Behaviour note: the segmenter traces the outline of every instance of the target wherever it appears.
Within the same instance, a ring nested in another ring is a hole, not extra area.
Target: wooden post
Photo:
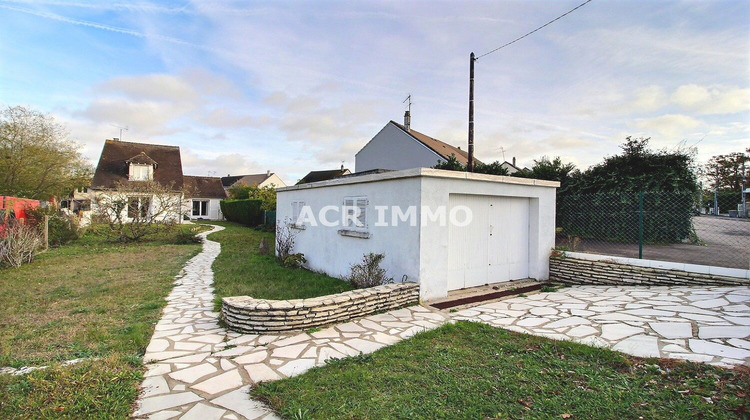
[[[49,246],[49,217],[48,215],[44,215],[44,219],[43,235],[45,247],[45,250],[48,250]]]

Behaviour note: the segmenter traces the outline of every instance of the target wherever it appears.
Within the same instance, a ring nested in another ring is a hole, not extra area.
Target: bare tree
[[[120,241],[125,242],[138,241],[166,230],[171,230],[183,217],[185,210],[183,203],[183,191],[176,190],[170,186],[165,186],[153,181],[144,181],[117,185],[115,189],[107,191],[97,191],[92,196],[92,208],[96,222],[108,224],[115,238]]]
[[[87,186],[93,172],[78,150],[78,144],[68,139],[66,128],[52,117],[21,106],[14,106],[0,111],[0,195],[12,195],[45,200],[52,196],[66,195],[76,187]]]

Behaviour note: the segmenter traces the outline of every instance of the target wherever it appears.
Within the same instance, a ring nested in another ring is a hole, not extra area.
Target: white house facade
[[[464,166],[468,161],[468,153],[458,148],[426,135],[410,128],[407,117],[404,125],[391,121],[382,128],[355,156],[355,172],[364,172],[378,169],[399,170],[424,167],[429,168],[433,167],[439,162],[445,162],[452,154]]]
[[[352,265],[362,260],[363,255],[371,252],[386,254],[382,265],[396,281],[414,281],[420,284],[421,299],[428,300],[444,297],[453,290],[524,278],[547,279],[549,254],[554,245],[556,182],[420,168],[343,178],[282,188],[277,191],[277,224],[288,223],[296,233],[294,252],[304,253],[310,269],[345,279]]]

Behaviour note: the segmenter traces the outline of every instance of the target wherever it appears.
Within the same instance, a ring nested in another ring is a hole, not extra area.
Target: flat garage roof
[[[282,192],[351,184],[365,183],[416,177],[428,177],[450,179],[464,179],[468,180],[510,184],[524,185],[546,187],[559,187],[560,183],[556,181],[552,181],[517,177],[492,175],[446,170],[442,170],[429,168],[414,168],[404,170],[394,171],[358,176],[337,178],[329,180],[278,188],[277,191]]]

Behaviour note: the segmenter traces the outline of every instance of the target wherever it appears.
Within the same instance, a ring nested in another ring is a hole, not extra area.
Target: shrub
[[[175,234],[172,239],[172,243],[180,245],[198,243],[202,243],[202,239],[193,232],[186,231],[179,229]]]
[[[367,288],[394,282],[392,278],[386,276],[386,269],[379,266],[385,256],[384,254],[378,254],[370,253],[364,255],[361,263],[352,265],[350,274],[348,279],[353,286],[357,288]]]
[[[2,239],[0,239],[0,263],[4,266],[17,268],[23,264],[32,262],[42,244],[42,235],[36,227],[16,222],[7,224],[4,230]]]
[[[52,207],[47,207],[43,208],[39,208],[27,211],[29,218],[29,222],[34,225],[43,226],[45,215],[48,219],[48,236],[49,246],[54,247],[66,244],[81,237],[82,231],[79,224],[78,218],[73,215],[66,214],[59,210]]]
[[[256,226],[263,223],[263,216],[261,208],[262,204],[262,200],[247,199],[245,200],[224,200],[220,201],[220,205],[222,213],[227,220],[250,226]]]
[[[303,266],[307,261],[303,253],[293,253],[295,254],[290,254],[285,257],[283,261],[283,266],[290,268],[299,268]]]
[[[290,228],[287,223],[283,223],[277,226],[276,231],[276,255],[279,261],[284,264],[288,256],[291,255],[295,244],[295,238],[297,233]]]

